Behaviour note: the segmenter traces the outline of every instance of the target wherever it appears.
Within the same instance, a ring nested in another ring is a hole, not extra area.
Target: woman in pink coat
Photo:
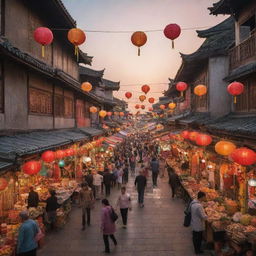
[[[102,201],[102,205],[101,218],[101,229],[103,233],[103,238],[105,246],[105,253],[110,253],[109,242],[108,236],[109,238],[109,235],[115,246],[118,244],[115,237],[114,234],[116,230],[115,223],[112,221],[111,216],[112,207],[110,205],[108,200],[107,199],[103,199]]]

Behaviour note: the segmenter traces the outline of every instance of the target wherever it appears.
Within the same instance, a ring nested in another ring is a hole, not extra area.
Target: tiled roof
[[[216,15],[221,14],[236,14],[236,12],[240,10],[243,6],[245,6],[250,2],[254,0],[221,0],[215,3],[214,3],[212,7],[208,8],[210,10],[210,14]]]
[[[244,65],[233,70],[231,72],[228,76],[223,79],[230,82],[234,80],[250,74],[255,72],[256,70],[256,62],[251,63],[246,65]]]
[[[73,129],[71,130],[67,130],[45,131],[41,131],[19,134],[12,136],[0,136],[0,157],[3,159],[7,159],[15,161],[16,157],[31,154],[39,153],[46,150],[69,144],[74,142],[88,139],[89,138],[78,130]]]
[[[230,115],[220,118],[209,124],[206,124],[206,127],[212,129],[217,130],[221,132],[228,132],[239,135],[245,135],[256,136],[256,116],[241,116]]]
[[[199,112],[195,113],[191,113],[193,114],[188,115],[184,118],[179,119],[179,123],[184,124],[193,124],[191,123],[202,124],[200,125],[207,123],[210,119],[210,114],[206,112],[201,113]]]
[[[106,90],[119,90],[120,88],[120,82],[116,82],[108,80],[103,78],[102,81],[103,82],[102,85]]]
[[[94,137],[95,136],[101,135],[103,134],[103,130],[98,129],[90,127],[86,127],[84,128],[79,128],[79,130],[88,136]]]
[[[92,58],[92,56],[88,56],[87,53],[86,53],[79,49],[79,61],[77,62],[89,65],[93,64],[92,63],[93,56]]]
[[[217,25],[209,29],[201,31],[197,31],[199,37],[207,38],[197,51],[191,54],[181,54],[182,59],[182,63],[179,70],[176,75],[175,82],[181,81],[190,82],[194,79],[198,72],[201,72],[203,67],[208,64],[208,58],[221,55],[227,55],[230,48],[234,45],[235,39],[235,28],[234,23],[235,25],[234,19],[231,17]]]
[[[80,75],[91,76],[91,77],[102,78],[104,74],[104,71],[106,70],[101,70],[99,71],[88,68],[87,67],[79,66],[79,71]]]
[[[76,22],[70,14],[61,0],[53,0],[57,5],[59,8],[63,13],[70,21],[72,24],[76,26]]]
[[[0,160],[0,171],[2,171],[11,167],[12,165],[13,167],[13,163],[11,163]]]

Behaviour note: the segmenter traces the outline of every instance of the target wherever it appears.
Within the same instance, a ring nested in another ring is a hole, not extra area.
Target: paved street
[[[130,182],[128,186],[128,191],[132,196],[133,211],[129,212],[128,227],[126,230],[121,228],[121,222],[118,226],[116,234],[118,245],[115,249],[111,242],[111,254],[115,255],[130,256],[156,256],[190,256],[194,255],[192,246],[190,229],[182,227],[184,204],[180,199],[171,200],[169,194],[169,187],[166,180],[161,180],[157,189],[152,189],[151,182],[149,181],[148,187],[145,199],[145,208],[139,208],[137,204],[137,195],[133,186],[133,179],[130,178]],[[74,208],[69,222],[64,229],[47,235],[46,242],[44,248],[39,251],[39,256],[74,256],[87,255],[94,256],[103,255],[104,246],[102,236],[100,232],[100,202],[98,202],[92,213],[92,225],[84,231],[81,231],[81,212],[79,208]],[[111,197],[111,204],[115,203],[118,193],[117,189],[113,189]]]

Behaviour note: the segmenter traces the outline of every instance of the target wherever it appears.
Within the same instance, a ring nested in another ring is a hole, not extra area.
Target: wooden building
[[[73,46],[67,39],[67,31],[72,28],[76,27],[76,23],[67,11],[60,0],[44,1],[22,0],[1,0],[1,26],[0,49],[0,128],[3,134],[8,130],[24,130],[69,128],[90,126],[90,122],[81,122],[81,119],[88,117],[88,107],[80,104],[81,100],[86,102],[93,101],[100,102],[99,98],[84,92],[80,89],[79,72],[79,63],[90,64],[93,58],[79,50],[79,61],[77,62]],[[54,39],[53,44],[46,46],[44,58],[41,54],[41,46],[34,41],[33,34],[34,30],[42,25],[53,29]]]

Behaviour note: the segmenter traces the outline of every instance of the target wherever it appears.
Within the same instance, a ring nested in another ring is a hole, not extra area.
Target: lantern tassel
[[[183,97],[183,91],[181,91],[181,97]]]
[[[138,56],[140,56],[140,47],[138,47]]]
[[[172,40],[172,49],[174,49],[174,40]]]
[[[45,57],[45,46],[43,44],[41,49],[42,57]]]
[[[238,103],[237,102],[237,98],[238,97],[234,96],[234,104]]]

